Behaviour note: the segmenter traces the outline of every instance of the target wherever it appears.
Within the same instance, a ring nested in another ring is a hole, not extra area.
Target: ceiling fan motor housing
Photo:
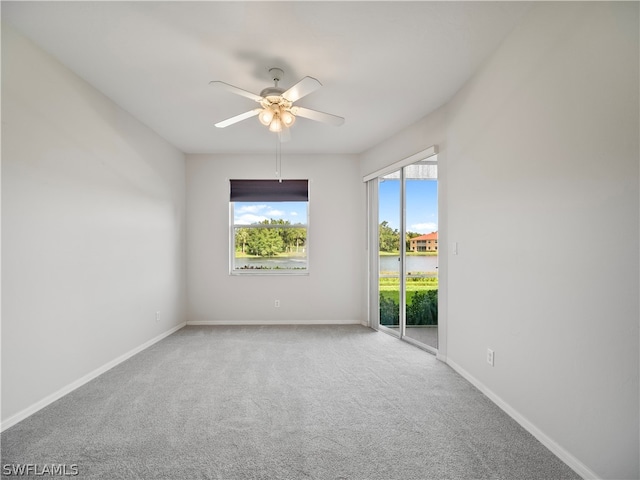
[[[272,97],[281,97],[281,96],[284,91],[284,89],[277,87],[273,86],[275,87],[268,87],[264,89],[260,92],[260,96],[265,98]]]

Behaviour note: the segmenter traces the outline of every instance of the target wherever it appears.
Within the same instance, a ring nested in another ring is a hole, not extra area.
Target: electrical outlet
[[[487,363],[491,366],[493,367],[494,365],[494,351],[491,349],[487,349]]]
[[[160,320],[160,311],[157,311],[156,314],[156,322],[157,324]]]
[[[274,307],[277,308],[281,307],[280,306],[280,300],[278,299],[276,299],[274,303]]]

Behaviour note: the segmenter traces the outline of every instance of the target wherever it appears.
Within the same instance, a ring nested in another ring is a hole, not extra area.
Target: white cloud
[[[289,220],[299,214],[296,212],[287,212],[277,208],[277,205],[267,204],[247,204],[243,205],[237,205],[234,209],[234,222],[238,225],[246,225],[272,219],[276,220],[280,219]]]
[[[236,215],[234,222],[237,225],[249,225],[255,223],[261,222],[268,219],[266,217],[250,213],[246,213],[241,215]]]
[[[233,211],[237,214],[243,214],[247,213],[258,214],[256,213],[263,211],[266,207],[267,209],[267,205],[261,204],[253,204],[249,205],[244,205],[237,208]]]
[[[429,233],[434,232],[438,230],[438,224],[433,222],[425,222],[427,223],[423,223],[413,224],[410,226],[412,231],[419,233]]]

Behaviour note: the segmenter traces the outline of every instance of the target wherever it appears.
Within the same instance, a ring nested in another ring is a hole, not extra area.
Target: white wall
[[[2,25],[2,422],[10,419],[113,360],[185,321],[185,156],[6,25]],[[159,323],[155,318],[155,311],[161,311]]]
[[[614,479],[639,479],[639,239],[639,20],[638,3],[537,3],[523,23],[508,38],[477,75],[436,116],[445,124],[435,128],[432,115],[413,128],[423,128],[423,138],[413,135],[414,151],[435,143],[441,147],[440,162],[446,164],[447,242],[459,242],[459,256],[448,255],[447,361],[506,409],[584,476]],[[398,143],[398,136],[364,154],[361,169],[369,172],[379,165],[381,151],[387,151]],[[495,350],[495,368],[484,362],[487,347]]]
[[[448,232],[440,253],[447,256],[445,322],[447,360],[526,425],[583,475],[615,479],[638,478],[639,225],[638,164],[638,3],[538,3],[487,64],[446,107],[362,155],[360,166],[352,156],[287,156],[283,158],[285,177],[311,179],[310,275],[306,277],[229,277],[227,178],[271,178],[274,164],[272,156],[189,156],[187,162],[188,320],[211,322],[362,322],[366,295],[364,191],[360,176],[437,143],[448,213],[440,229]],[[184,320],[184,156],[3,24],[2,121],[2,420]],[[486,347],[496,350],[496,366],[485,364]],[[459,255],[451,257],[446,245],[459,241]],[[156,310],[162,311],[161,323],[154,323]],[[272,308],[275,297],[282,301],[281,309]],[[605,247],[593,248],[593,235]]]
[[[275,147],[273,155],[187,155],[188,269],[188,322],[233,323],[342,323],[360,323],[364,321],[365,289],[363,267],[366,256],[364,197],[364,188],[359,178],[358,161],[352,156],[310,155],[287,155],[284,145],[282,158],[283,178],[302,178],[310,180],[309,249],[309,274],[305,276],[229,276],[229,178],[275,178]],[[281,300],[281,308],[274,308],[274,299]]]

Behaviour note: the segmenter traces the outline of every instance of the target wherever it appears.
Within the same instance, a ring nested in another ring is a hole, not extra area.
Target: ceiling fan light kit
[[[344,118],[310,109],[293,105],[296,101],[321,87],[321,83],[313,77],[305,77],[286,91],[278,86],[283,74],[283,70],[279,68],[271,68],[269,71],[274,82],[274,86],[265,88],[257,95],[221,81],[213,81],[209,84],[220,87],[242,96],[246,97],[259,103],[261,107],[227,119],[215,124],[217,128],[224,128],[228,126],[257,115],[261,124],[268,127],[271,132],[280,133],[292,126],[295,122],[297,116],[338,126],[344,124]]]

